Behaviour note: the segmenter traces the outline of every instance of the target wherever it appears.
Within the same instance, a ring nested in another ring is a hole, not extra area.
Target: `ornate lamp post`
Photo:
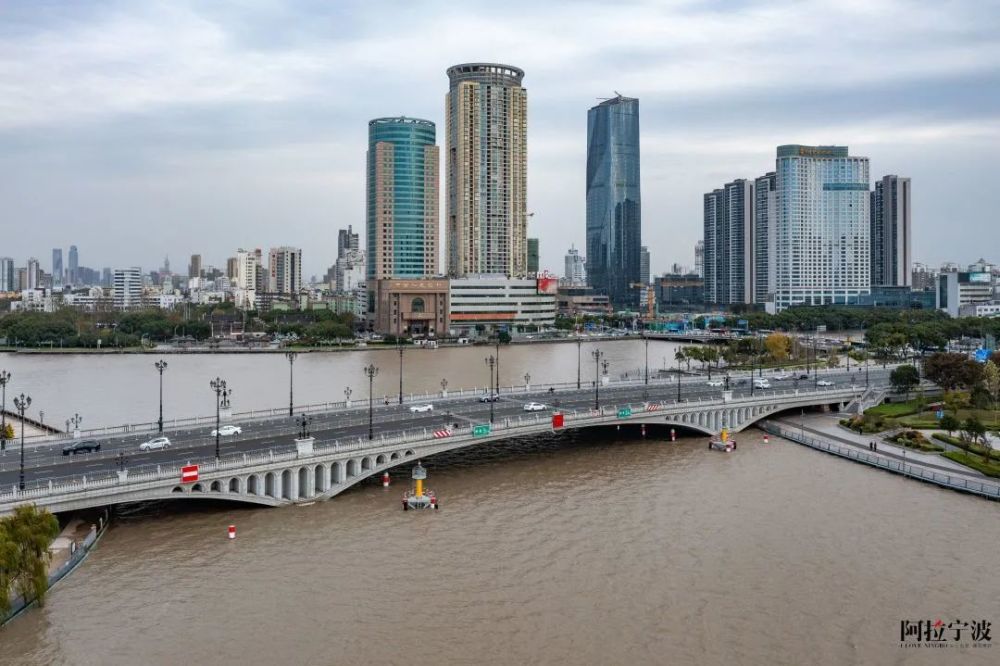
[[[362,370],[369,379],[369,418],[368,439],[373,440],[373,381],[379,370],[372,362]]]
[[[159,376],[159,406],[158,429],[159,434],[163,432],[163,372],[168,366],[167,362],[162,359],[154,363],[154,367],[157,369]]]
[[[217,401],[215,439],[215,457],[217,461],[220,459],[220,435],[221,407],[224,402],[228,405],[228,398],[233,391],[227,387],[226,381],[217,377],[216,379],[210,381],[210,388],[216,393]]]
[[[289,401],[289,416],[293,417],[293,366],[298,354],[297,352],[289,351],[285,355],[289,362],[290,376]]]
[[[349,407],[350,405],[350,398],[352,393],[352,389],[350,387],[346,387],[344,391],[345,397],[345,406]]]
[[[598,349],[593,349],[591,354],[595,361],[595,397],[594,410],[599,409],[599,397],[600,375],[600,361],[604,354]]]
[[[681,384],[682,374],[681,361],[681,357],[677,357],[678,368],[677,379],[677,402],[679,403],[681,400]]]
[[[649,363],[648,354],[649,342],[649,338],[644,335],[645,351],[645,365],[644,384],[647,385],[649,384]]]
[[[309,436],[308,427],[312,421],[312,417],[305,414],[302,414],[294,420],[300,429],[299,438],[302,439],[307,439]]]
[[[525,384],[525,390],[528,391],[530,390],[530,381],[531,377],[530,373],[526,373],[524,376]]]
[[[490,422],[494,423],[494,404],[495,396],[493,388],[494,376],[494,368],[496,365],[496,359],[492,354],[484,360],[490,371],[490,382],[488,398],[490,406]]]
[[[577,390],[581,390],[581,355],[582,341],[578,336],[576,342],[578,350],[578,361],[577,384]],[[578,334],[579,337],[579,331]]]
[[[442,391],[442,397],[446,397],[447,395],[447,390],[448,382],[446,378],[443,378],[440,383]]]
[[[399,342],[397,347],[399,355],[399,385],[398,402],[401,406],[403,403],[403,355],[404,349],[401,342]]]
[[[67,431],[71,430],[70,429],[69,425],[73,425],[72,426],[74,437],[76,437],[76,432],[83,420],[81,416],[77,413],[75,413],[74,416],[67,420]]]
[[[25,487],[24,468],[24,440],[25,424],[24,420],[26,412],[31,403],[31,398],[22,393],[19,397],[15,397],[13,402],[16,410],[20,413],[21,427],[20,450],[19,485],[19,489],[23,491]]]
[[[2,406],[0,406],[0,452],[5,453],[7,437],[6,434],[6,386],[12,377],[11,373],[5,370],[0,370],[0,388],[2,388]]]

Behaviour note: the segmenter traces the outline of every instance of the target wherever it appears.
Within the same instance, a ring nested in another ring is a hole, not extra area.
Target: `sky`
[[[364,170],[368,120],[399,114],[433,120],[443,152],[446,68],[464,62],[499,62],[521,67],[528,96],[528,235],[540,237],[541,267],[560,274],[569,244],[585,248],[586,110],[616,92],[640,98],[642,233],[656,275],[676,263],[693,266],[693,246],[702,236],[702,194],[735,178],[752,178],[774,169],[775,146],[788,143],[849,145],[852,154],[870,157],[872,179],[891,173],[912,177],[913,259],[930,263],[1000,259],[1000,192],[996,176],[1000,139],[1000,0],[803,0],[523,1],[239,0],[140,2],[4,0],[0,13],[0,256],[37,257],[48,271],[53,248],[78,245],[81,265],[156,269],[168,254],[174,271],[184,273],[191,253],[222,269],[238,247],[302,246],[305,276],[322,275],[335,258],[338,228],[364,229]]]

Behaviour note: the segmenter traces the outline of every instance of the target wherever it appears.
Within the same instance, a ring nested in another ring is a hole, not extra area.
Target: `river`
[[[610,430],[601,433],[553,435],[424,461],[443,508],[437,512],[402,512],[397,501],[405,482],[400,473],[389,491],[370,482],[323,503],[270,510],[221,504],[164,506],[119,519],[86,562],[53,592],[45,609],[31,611],[0,631],[0,664],[564,664],[885,664],[996,663],[992,649],[900,648],[901,619],[990,620],[1000,620],[1000,582],[991,569],[1000,535],[996,504],[879,472],[781,441],[764,444],[756,431],[745,432],[734,454],[708,451],[701,437],[668,443],[657,430],[644,440]],[[230,522],[239,529],[236,541],[225,539]]]
[[[156,421],[158,406],[158,375],[153,363],[162,357],[168,364],[163,377],[164,419],[214,415],[215,394],[208,385],[212,378],[222,377],[233,391],[231,402],[235,412],[288,406],[289,364],[283,353],[183,354],[32,354],[0,353],[0,366],[14,374],[7,389],[9,410],[13,396],[24,392],[33,398],[28,414],[35,419],[44,411],[44,421],[63,428],[65,420],[78,413],[83,417],[83,428]],[[296,405],[345,400],[344,388],[351,387],[353,400],[367,399],[368,383],[362,368],[373,363],[379,368],[374,390],[375,396],[397,396],[399,389],[399,357],[395,349],[371,349],[360,351],[300,353],[293,366]],[[462,346],[431,350],[414,348],[404,351],[404,392],[440,392],[442,379],[447,379],[449,390],[488,386],[490,371],[484,359],[497,351],[493,346]],[[569,343],[503,345],[500,352],[500,385],[523,385],[526,373],[534,384],[577,381],[578,345]],[[640,371],[645,361],[645,347],[641,340],[623,340],[584,342],[580,350],[582,380],[589,386],[597,369],[591,354],[596,348],[603,352],[611,376]],[[650,341],[649,362],[650,368],[675,367],[676,342]]]

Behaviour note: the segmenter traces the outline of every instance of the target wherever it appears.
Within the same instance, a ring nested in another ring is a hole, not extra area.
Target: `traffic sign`
[[[827,326],[825,325],[817,325],[816,328],[816,332],[818,333],[822,333],[827,331]]]
[[[631,416],[632,412],[630,407],[625,407],[627,408],[622,408],[618,410],[617,415],[618,418],[627,418]]]
[[[564,427],[564,414],[557,412],[552,414],[552,428],[560,428]]]
[[[935,415],[937,420],[939,420],[943,419],[944,415],[944,409],[940,409],[936,411]]]
[[[198,481],[199,477],[199,465],[190,465],[181,467],[181,483],[192,483]]]
[[[477,424],[473,426],[473,436],[478,437],[485,436],[491,433],[491,424]]]

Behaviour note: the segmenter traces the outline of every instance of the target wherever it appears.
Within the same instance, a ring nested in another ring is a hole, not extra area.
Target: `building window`
[[[425,311],[425,307],[424,300],[418,297],[414,299],[411,303],[411,311],[415,313],[422,313]]]

